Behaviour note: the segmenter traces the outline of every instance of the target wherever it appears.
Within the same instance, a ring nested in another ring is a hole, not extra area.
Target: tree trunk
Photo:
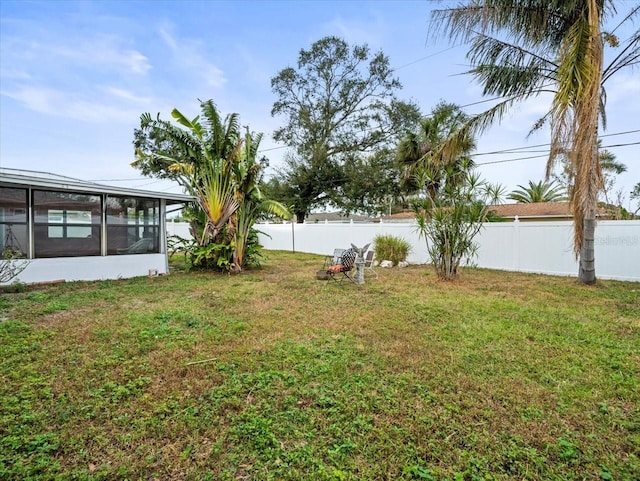
[[[592,285],[596,283],[595,263],[595,230],[596,224],[595,213],[595,209],[590,209],[584,220],[583,235],[583,239],[579,259],[579,269],[578,278],[581,283],[588,285]]]
[[[296,213],[295,211],[296,218],[296,222],[300,224],[304,223],[304,221],[306,217],[306,211],[297,211]]]
[[[582,232],[582,240],[579,255],[579,266],[578,279],[580,283],[587,285],[593,285],[596,283],[595,260],[595,240],[596,214],[598,203],[598,194],[603,187],[600,166],[600,160],[597,142],[594,140],[592,144],[591,161],[589,168],[589,178],[587,198],[591,199],[590,205],[584,212]],[[597,123],[594,128],[593,138],[597,139]]]

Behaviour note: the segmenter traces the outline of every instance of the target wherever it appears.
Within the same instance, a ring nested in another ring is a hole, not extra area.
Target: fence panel
[[[474,262],[478,267],[556,275],[577,276],[578,266],[572,250],[573,224],[568,221],[536,222],[517,222],[487,223],[475,240],[479,244],[478,255]],[[414,223],[350,223],[289,224],[260,224],[256,226],[260,233],[260,242],[267,250],[285,250],[329,255],[338,247],[349,247],[351,242],[360,248],[380,234],[391,235],[403,238],[413,246],[407,261],[414,264],[421,264],[429,261],[425,240],[419,237]],[[601,221],[597,223],[595,241],[596,273],[599,278],[624,280],[640,282],[640,220],[628,221]],[[177,234],[183,237],[189,237],[187,224],[167,223],[168,235]]]
[[[479,267],[555,275],[577,276],[578,266],[572,249],[573,225],[569,220],[548,222],[527,222],[487,223],[477,237],[478,255],[474,263]],[[380,233],[404,238],[411,244],[412,250],[407,261],[411,263],[424,263],[429,262],[425,240],[418,237],[415,224],[406,223],[346,224],[317,223],[312,224],[259,224],[258,229],[270,236],[261,235],[260,240],[266,249],[281,250],[292,250],[295,241],[295,251],[329,255],[337,247],[348,247],[352,242],[360,247],[374,239]],[[633,281],[640,281],[640,221],[599,221],[596,230],[596,273],[599,278]]]

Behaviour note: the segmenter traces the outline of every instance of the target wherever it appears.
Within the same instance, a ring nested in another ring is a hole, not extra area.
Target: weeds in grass
[[[470,269],[455,283],[442,283],[424,266],[385,271],[362,286],[330,287],[313,279],[321,257],[303,254],[272,253],[266,267],[233,277],[201,272],[181,272],[165,277],[53,285],[0,296],[0,357],[0,479],[343,480],[529,480],[608,479],[633,481],[640,471],[640,362],[637,284],[602,281],[598,288],[585,288],[568,279]]]

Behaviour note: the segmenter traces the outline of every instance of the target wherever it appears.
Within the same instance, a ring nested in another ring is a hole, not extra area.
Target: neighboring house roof
[[[346,216],[339,212],[331,212],[329,213],[314,213],[308,214],[305,219],[305,223],[328,222],[349,222],[353,220],[355,222],[371,222],[373,219],[370,217],[359,215],[352,214],[348,216]]]
[[[413,221],[416,215],[412,212],[400,212],[393,214],[379,217],[374,220],[377,222],[402,222]]]
[[[150,191],[131,188],[111,186],[96,183],[50,173],[23,170],[7,168],[0,168],[0,184],[7,184],[74,192],[101,193],[117,195],[127,195],[141,197],[165,199],[169,204],[190,202],[194,200],[194,197],[189,195]]]
[[[511,218],[528,219],[532,220],[537,219],[547,219],[551,218],[558,219],[571,219],[573,216],[571,211],[569,202],[541,202],[537,203],[522,203],[506,204],[490,206],[490,210],[496,215],[502,217]],[[599,217],[604,217],[608,216],[606,209],[599,207],[596,215]]]
[[[569,220],[573,217],[568,202],[542,202],[540,203],[522,203],[506,204],[490,206],[489,209],[497,216],[511,219],[515,219],[516,215],[519,219],[528,220],[542,220],[546,219],[563,220]],[[380,217],[381,222],[394,222],[411,221],[415,217],[413,212],[402,212],[389,216]],[[602,218],[608,216],[607,210],[599,206],[597,216]]]
[[[490,206],[490,210],[497,216],[514,218],[517,216],[520,218],[538,218],[542,217],[567,218],[573,217],[568,202],[541,202],[537,203],[522,203],[506,204]]]

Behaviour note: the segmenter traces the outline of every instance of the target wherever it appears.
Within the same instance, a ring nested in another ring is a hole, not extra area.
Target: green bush
[[[223,243],[211,242],[204,246],[198,246],[194,240],[181,238],[177,236],[171,236],[172,238],[168,240],[168,251],[172,255],[179,251],[183,252],[185,261],[187,268],[206,269],[212,269],[227,272],[231,271],[234,267],[234,261],[235,242],[221,242]],[[247,240],[244,259],[244,266],[249,268],[254,267],[259,268],[265,257],[262,251],[262,247],[259,243],[258,231],[251,228]]]
[[[426,239],[429,256],[439,279],[450,280],[457,278],[459,264],[465,259],[468,266],[476,254],[478,246],[473,240],[482,228],[489,214],[488,206],[493,202],[493,188],[474,173],[468,173],[456,183],[448,185],[436,195],[417,200],[412,204],[420,236]]]
[[[406,261],[406,259],[411,250],[411,246],[409,242],[402,238],[389,235],[377,235],[374,240],[374,250],[376,259],[381,260],[391,260],[394,266],[401,262]]]
[[[190,253],[191,263],[192,267],[196,268],[211,269],[215,269],[226,272],[230,271],[233,266],[233,254],[235,246],[233,243],[218,243],[212,242],[204,246],[196,247],[194,251]]]

